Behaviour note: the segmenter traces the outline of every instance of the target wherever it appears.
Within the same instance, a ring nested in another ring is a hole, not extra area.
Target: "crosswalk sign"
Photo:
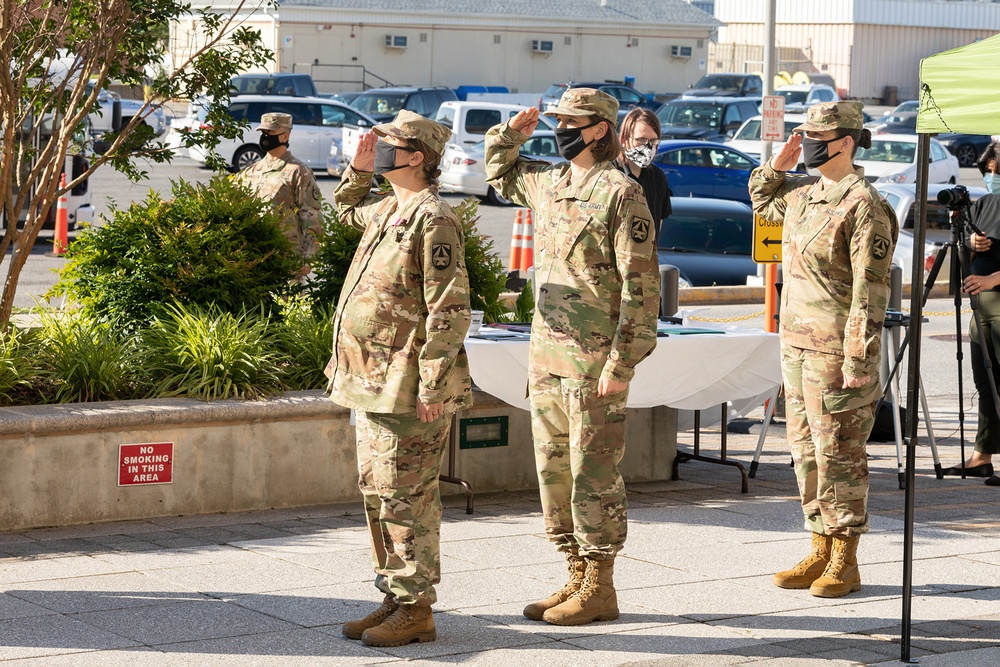
[[[782,259],[782,243],[783,223],[767,221],[755,213],[753,231],[753,260],[757,263],[780,263]]]

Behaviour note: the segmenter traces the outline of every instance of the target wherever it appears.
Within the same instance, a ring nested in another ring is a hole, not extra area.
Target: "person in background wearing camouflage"
[[[464,255],[464,232],[454,213],[437,192],[438,163],[451,133],[446,127],[403,109],[390,124],[380,124],[361,139],[357,151],[333,197],[341,221],[364,231],[344,284],[334,318],[333,355],[328,368],[332,401],[355,410],[359,477],[370,533],[376,587],[386,595],[381,607],[362,619],[343,624],[343,635],[372,646],[394,646],[437,639],[431,607],[436,600],[435,586],[440,580],[440,527],[442,512],[438,479],[450,433],[452,413],[471,406],[471,381],[463,344],[471,320],[469,287]],[[392,186],[392,194],[370,194],[372,177],[380,173]]]
[[[857,148],[871,146],[871,133],[863,128],[862,103],[852,101],[811,105],[806,123],[798,127],[778,154],[751,174],[749,189],[754,211],[768,221],[783,222],[783,280],[779,325],[788,435],[807,530],[812,531],[812,552],[791,569],[775,574],[772,582],[781,588],[808,589],[816,597],[841,597],[862,588],[856,555],[859,537],[868,530],[868,468],[865,445],[874,422],[874,407],[881,392],[879,373],[880,340],[889,294],[890,267],[899,228],[893,211],[852,162]],[[785,175],[798,164],[800,147],[806,167],[818,169],[820,177]]]
[[[519,157],[519,149],[538,125],[538,109],[528,108],[486,134],[486,169],[489,183],[506,198],[535,211],[535,274],[538,297],[530,336],[529,389],[536,462],[546,533],[568,560],[569,582],[560,591],[523,609],[526,617],[559,625],[576,625],[619,617],[613,580],[614,560],[626,540],[626,494],[618,467],[624,452],[625,410],[629,384],[637,365],[655,347],[659,281],[652,220],[640,185],[614,167],[612,161],[622,153],[615,129],[618,107],[616,99],[591,88],[568,89],[556,108],[545,113],[557,117],[556,142],[566,162],[556,165]]]
[[[299,275],[303,277],[311,271],[308,261],[316,253],[317,237],[322,229],[321,195],[311,169],[292,155],[288,150],[289,137],[292,127],[292,115],[283,113],[264,113],[258,128],[261,132],[260,145],[267,155],[237,174],[237,181],[248,187],[260,198],[271,203],[282,215],[282,230],[304,261]]]

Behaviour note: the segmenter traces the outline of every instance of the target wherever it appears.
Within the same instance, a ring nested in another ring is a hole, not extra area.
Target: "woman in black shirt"
[[[617,163],[618,167],[641,185],[654,223],[657,244],[662,219],[670,215],[671,211],[669,184],[663,170],[655,166],[650,166],[657,153],[661,132],[661,126],[658,117],[650,110],[636,107],[632,109],[620,123],[620,139],[623,151]]]

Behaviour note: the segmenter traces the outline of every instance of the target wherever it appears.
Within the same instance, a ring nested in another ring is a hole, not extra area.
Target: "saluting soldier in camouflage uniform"
[[[604,92],[582,88],[566,90],[557,108],[545,113],[557,117],[556,143],[567,162],[555,165],[519,157],[519,148],[537,127],[538,109],[527,109],[486,133],[486,166],[488,180],[504,197],[535,210],[535,275],[538,295],[530,346],[529,387],[537,472],[547,535],[566,556],[570,577],[565,587],[546,599],[526,606],[524,616],[566,626],[618,618],[617,598],[613,582],[614,559],[626,540],[626,495],[618,465],[624,453],[625,405],[634,368],[655,347],[659,281],[652,220],[640,185],[615,168],[612,162],[621,152],[615,128],[619,103]]]
[[[396,646],[415,641],[433,641],[436,636],[431,606],[436,600],[434,585],[440,581],[440,526],[442,512],[438,479],[454,412],[471,406],[471,381],[463,344],[470,322],[469,286],[464,256],[463,230],[451,208],[437,193],[438,164],[451,131],[443,126],[404,109],[390,124],[379,125],[362,138],[356,153],[333,197],[341,222],[365,230],[343,286],[334,320],[334,353],[329,366],[331,399],[356,411],[359,484],[365,502],[377,588],[385,594],[383,605],[363,619],[343,624],[343,635],[374,646]],[[392,185],[392,194],[370,193],[373,174],[380,174]]]
[[[878,374],[881,334],[888,300],[891,260],[898,233],[894,212],[864,177],[864,171],[852,163],[858,146],[870,147],[871,133],[864,129],[860,102],[835,102],[810,106],[806,120],[773,159],[753,172],[748,185],[755,212],[770,221],[783,221],[783,286],[781,296],[780,331],[788,433],[807,531],[812,531],[812,552],[792,569],[775,574],[773,582],[781,588],[808,588],[815,597],[839,597],[861,589],[856,553],[859,537],[867,530],[868,469],[865,446],[874,421],[873,410],[881,391]],[[822,177],[791,176],[784,173],[797,165],[800,146],[806,167],[818,169]]]
[[[283,113],[268,113],[262,115],[260,125],[260,145],[266,156],[237,174],[237,180],[248,187],[260,198],[271,203],[282,215],[282,230],[305,263],[301,271],[302,276],[309,273],[308,261],[316,252],[317,236],[322,229],[321,195],[311,169],[292,155],[288,149],[289,136],[292,128],[292,115]]]

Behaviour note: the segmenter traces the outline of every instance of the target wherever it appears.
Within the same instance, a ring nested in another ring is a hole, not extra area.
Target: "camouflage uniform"
[[[377,586],[404,605],[431,605],[436,599],[434,585],[440,581],[439,538],[441,511],[438,477],[451,426],[451,413],[471,406],[471,382],[463,342],[470,323],[469,292],[462,227],[447,203],[430,186],[400,210],[395,195],[369,193],[373,174],[348,168],[333,197],[341,222],[365,230],[342,290],[334,319],[333,356],[329,365],[331,400],[356,410],[359,485],[365,500]],[[376,133],[418,139],[439,152],[450,133],[445,127],[403,111],[392,123],[376,126]],[[425,405],[444,402],[444,414],[433,422],[421,423],[416,414],[417,399]]]
[[[321,195],[311,169],[287,151],[280,157],[273,157],[269,154],[237,174],[237,180],[252,190],[258,197],[273,204],[283,215],[282,230],[302,258],[309,260],[316,252],[317,235],[322,231]],[[288,114],[271,113],[262,115],[259,129],[291,131],[293,118]]]
[[[506,198],[535,211],[535,274],[538,297],[532,326],[529,387],[536,460],[546,531],[559,550],[595,559],[614,558],[626,539],[626,496],[618,465],[623,455],[626,390],[610,396],[596,396],[600,377],[629,382],[636,366],[655,346],[659,283],[651,219],[641,187],[608,162],[599,162],[578,182],[570,183],[570,162],[554,165],[519,157],[518,151],[527,136],[511,128],[508,122],[490,129],[486,138],[486,168],[489,183]],[[616,123],[617,104],[610,96],[590,89],[570,89],[552,113],[579,116],[598,115]]]
[[[817,534],[850,536],[867,532],[868,472],[865,447],[873,422],[873,408],[881,392],[878,376],[881,333],[889,294],[889,275],[898,226],[893,211],[867,181],[861,168],[826,190],[819,178],[787,175],[767,164],[752,171],[749,188],[755,212],[770,221],[783,221],[783,285],[781,294],[780,331],[788,433],[807,529]],[[854,102],[810,106],[807,123],[799,128],[810,131],[862,127],[860,105]],[[870,376],[870,382],[860,388],[843,388],[844,372],[856,377]]]

